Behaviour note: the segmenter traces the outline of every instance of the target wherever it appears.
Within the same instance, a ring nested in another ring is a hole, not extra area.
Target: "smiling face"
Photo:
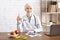
[[[32,13],[32,6],[28,4],[25,5],[25,10],[27,14],[27,15],[31,15]]]
[[[28,13],[32,13],[32,7],[28,6],[29,7],[26,7],[25,11]]]

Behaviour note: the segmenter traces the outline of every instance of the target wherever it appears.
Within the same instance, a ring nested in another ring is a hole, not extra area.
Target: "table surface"
[[[48,36],[43,34],[45,33],[38,33],[43,36],[37,37],[31,37],[27,36],[27,40],[60,40],[60,36]],[[8,32],[0,32],[0,40],[17,40],[13,38],[9,38],[8,34],[10,33]],[[23,34],[25,36],[26,36],[24,32]],[[17,39],[20,40],[22,39]]]

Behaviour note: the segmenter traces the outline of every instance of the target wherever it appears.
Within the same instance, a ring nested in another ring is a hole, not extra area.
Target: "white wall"
[[[29,3],[29,2],[33,4],[34,10],[33,12],[37,14],[38,16],[40,12],[40,0],[0,0],[0,32],[9,32],[15,30],[17,26],[16,19],[16,18],[18,15],[19,13],[21,17],[25,15],[24,13],[25,13],[24,9],[24,5],[27,3]]]

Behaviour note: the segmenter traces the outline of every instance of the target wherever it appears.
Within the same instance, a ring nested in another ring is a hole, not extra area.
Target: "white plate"
[[[8,34],[9,37],[15,37],[19,35],[20,34],[12,35]]]

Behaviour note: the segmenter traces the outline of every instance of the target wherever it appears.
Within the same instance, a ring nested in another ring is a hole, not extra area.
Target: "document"
[[[37,33],[31,33],[29,34],[25,34],[31,37],[38,37],[43,36]]]

